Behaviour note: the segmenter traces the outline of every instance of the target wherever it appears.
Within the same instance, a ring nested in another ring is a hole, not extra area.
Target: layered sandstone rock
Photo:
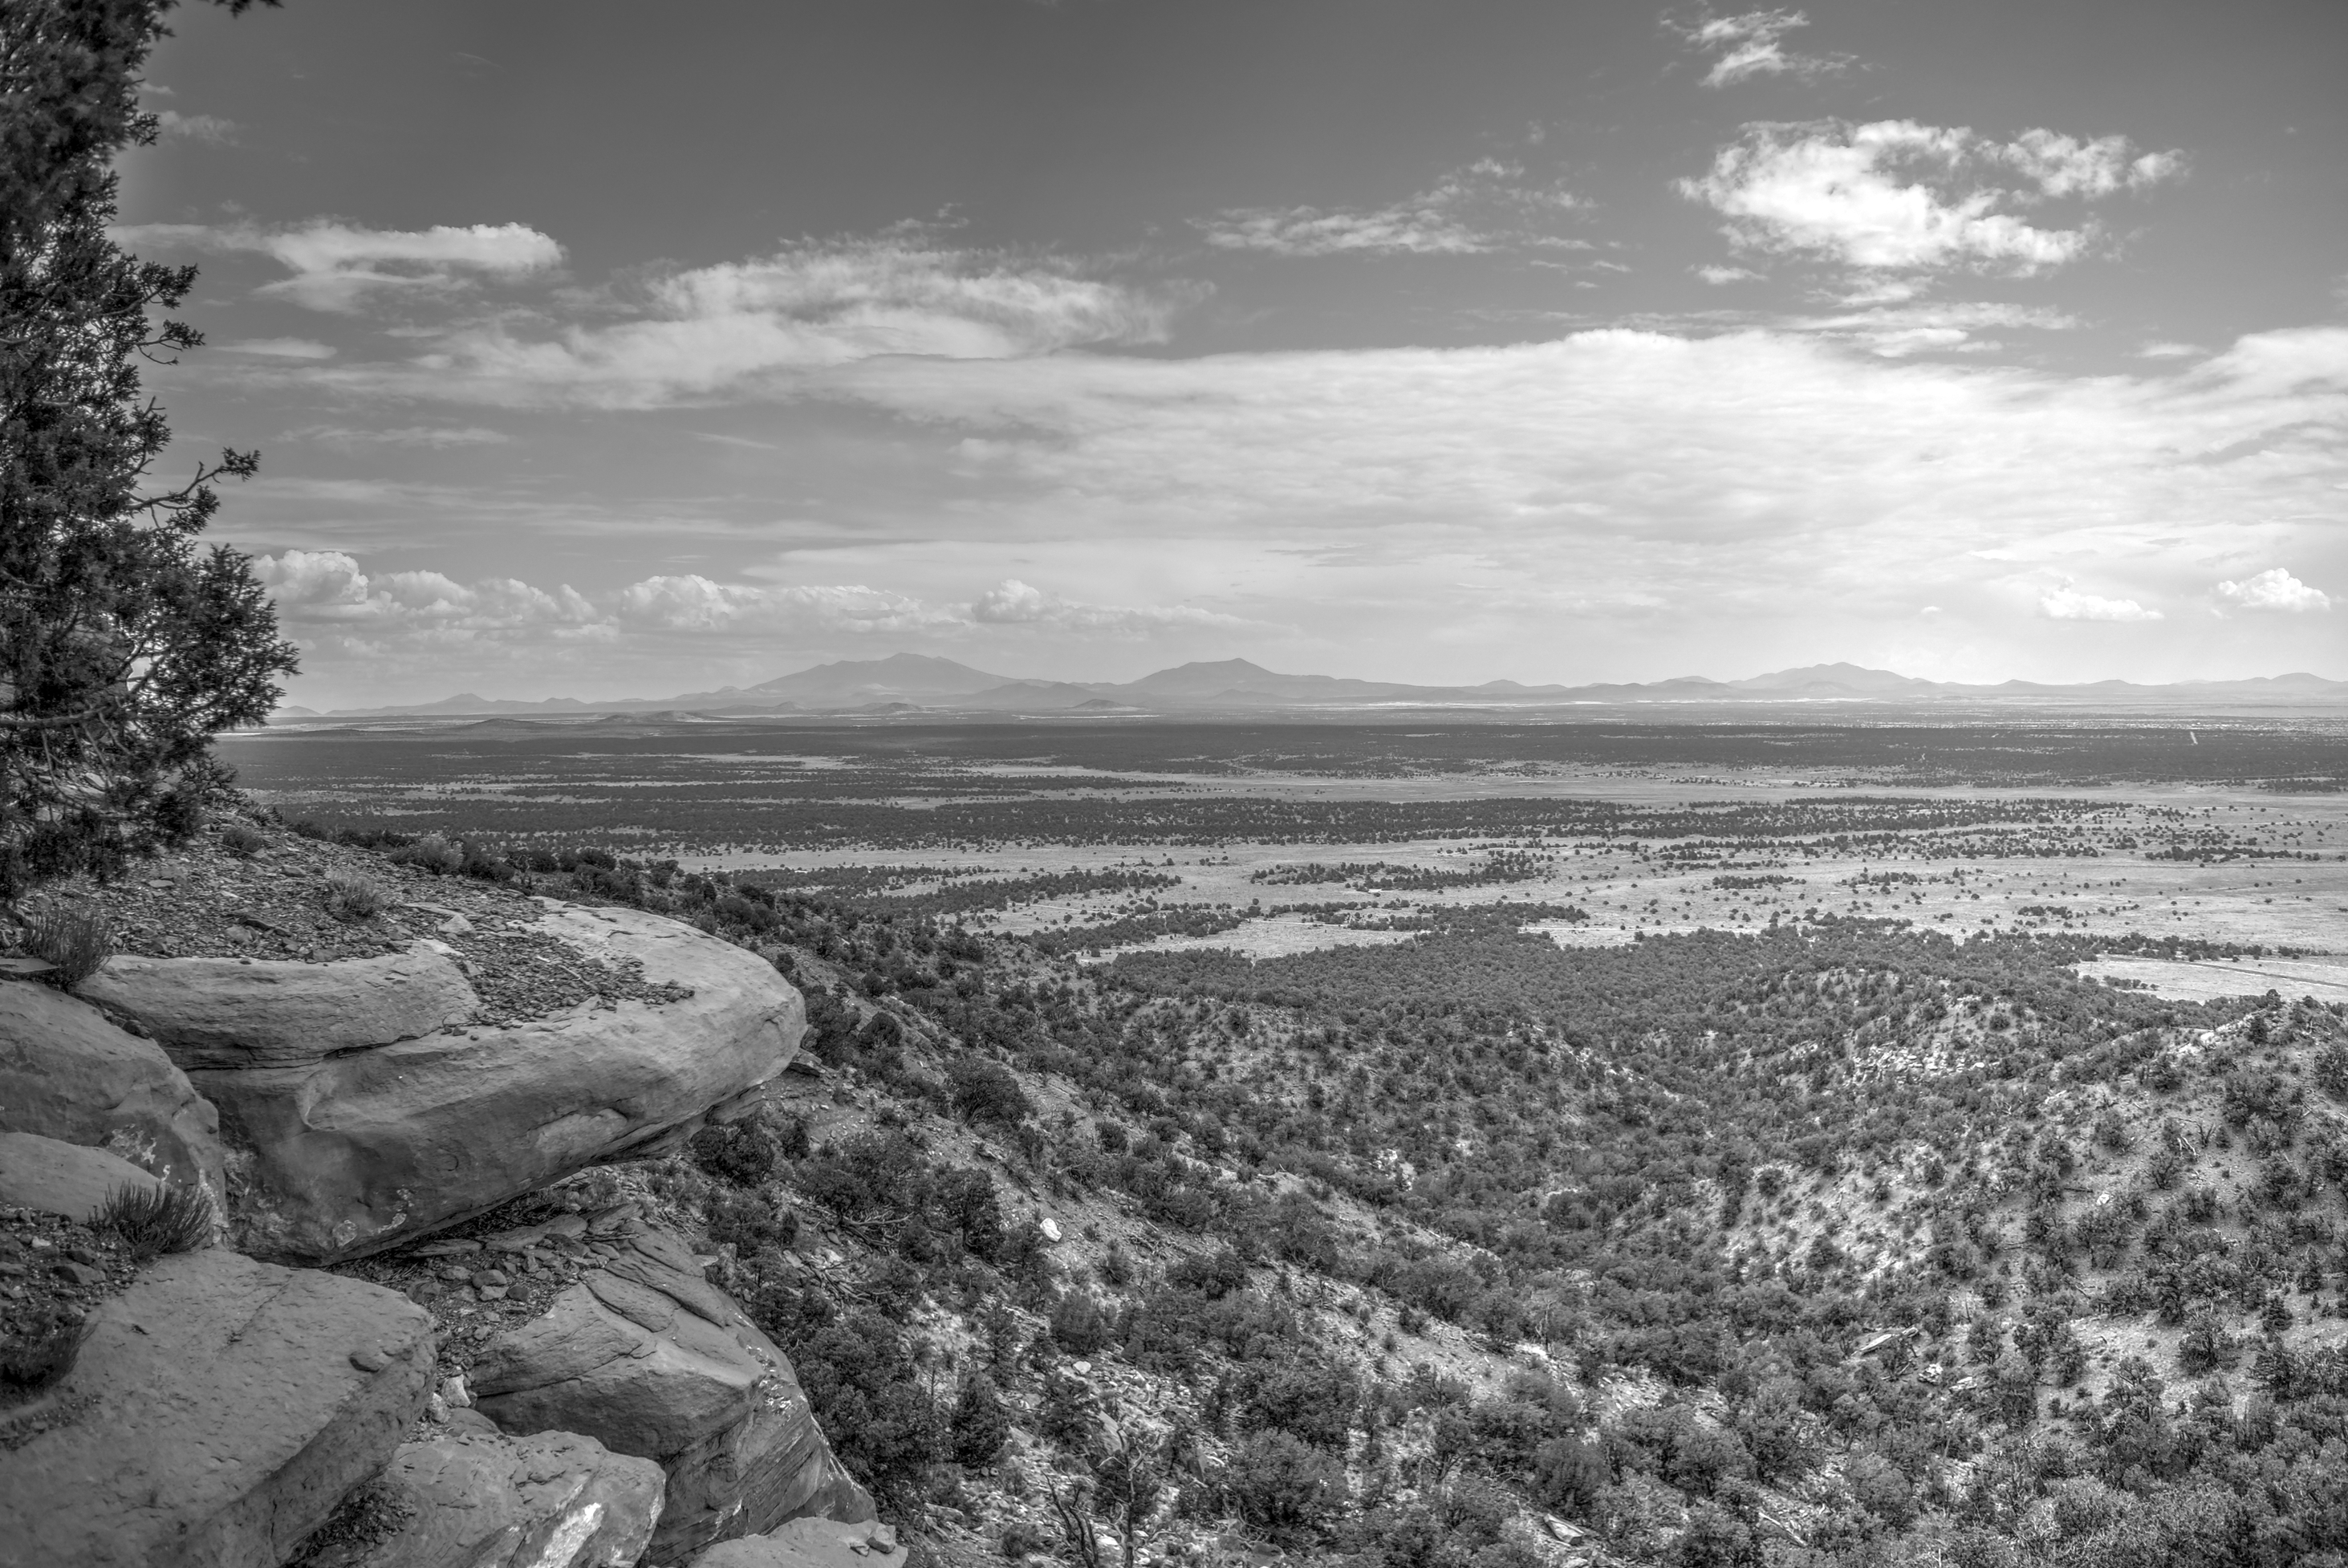
[[[75,988],[77,995],[144,1029],[182,1069],[192,1071],[305,1067],[336,1053],[409,1040],[471,1021],[480,1000],[450,954],[421,942],[402,952],[323,964],[234,958],[117,956]]]
[[[604,964],[640,968],[645,982],[690,992],[680,999],[588,1006],[539,1021],[438,1032],[291,1065],[198,1069],[191,1079],[216,1106],[235,1154],[231,1215],[240,1246],[263,1256],[332,1261],[376,1251],[463,1219],[694,1122],[717,1106],[745,1109],[791,1059],[806,1025],[799,994],[756,955],[665,917],[626,910],[554,907],[534,928]],[[240,1029],[255,1039],[291,1041],[296,1031],[269,1023],[256,992]],[[157,981],[142,1016],[160,1037],[191,1026],[170,1022]],[[362,965],[314,965],[304,1007],[320,1006],[318,987]],[[448,995],[437,974],[415,974],[430,1008]],[[366,988],[389,981],[370,970]],[[157,965],[215,960],[153,960]]]
[[[564,1431],[509,1439],[493,1431],[458,1431],[401,1446],[376,1484],[401,1522],[388,1535],[316,1549],[304,1568],[630,1568],[644,1553],[661,1509],[664,1476],[651,1460],[613,1454],[592,1439]]]
[[[37,983],[0,981],[0,1130],[36,1134],[66,1143],[102,1148],[160,1179],[222,1193],[223,1153],[215,1109],[154,1042],[131,1036],[90,1006]]]
[[[406,1297],[361,1282],[314,1271],[288,1270],[217,1249],[165,1258],[98,1311],[74,1371],[42,1397],[47,1408],[72,1415],[0,1459],[0,1554],[7,1561],[93,1568],[240,1568],[283,1563],[347,1494],[383,1469],[427,1400],[435,1355],[428,1317]]]
[[[473,1369],[479,1409],[509,1432],[570,1430],[592,1435],[615,1451],[657,1460],[667,1475],[666,1501],[652,1549],[656,1561],[670,1561],[725,1537],[763,1532],[804,1514],[865,1522],[875,1517],[870,1500],[841,1469],[827,1445],[787,1358],[730,1298],[703,1279],[681,1240],[666,1231],[644,1227],[629,1236],[620,1253],[561,1294],[548,1312],[492,1339]]]
[[[71,1144],[29,1133],[0,1132],[0,1207],[33,1208],[78,1221],[88,1221],[117,1190],[158,1188],[160,1180],[107,1150]]]

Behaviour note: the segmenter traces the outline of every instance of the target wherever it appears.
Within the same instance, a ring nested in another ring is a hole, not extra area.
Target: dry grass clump
[[[32,917],[26,927],[22,944],[25,951],[54,966],[49,980],[67,989],[98,972],[115,952],[115,936],[110,923],[102,915],[68,904],[55,903]]]
[[[216,1217],[211,1198],[199,1188],[163,1184],[155,1186],[126,1186],[113,1191],[91,1222],[96,1228],[111,1231],[123,1242],[137,1262],[146,1262],[165,1254],[194,1251],[210,1242]]]
[[[336,918],[351,923],[364,923],[381,913],[391,903],[391,895],[383,884],[361,873],[337,871],[325,877],[325,903],[328,912]]]
[[[438,835],[428,835],[414,843],[390,851],[386,858],[395,864],[412,866],[438,875],[452,874],[463,867],[465,857],[461,851]]]
[[[267,846],[266,836],[252,828],[241,824],[232,824],[223,828],[218,837],[221,850],[242,858],[250,858]]]

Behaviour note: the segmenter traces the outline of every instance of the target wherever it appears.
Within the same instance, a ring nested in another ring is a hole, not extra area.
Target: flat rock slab
[[[726,1295],[701,1277],[681,1239],[656,1228],[632,1234],[620,1256],[563,1292],[546,1314],[492,1338],[473,1367],[471,1384],[479,1411],[510,1433],[560,1429],[588,1433],[615,1450],[658,1460],[668,1476],[664,1511],[652,1549],[654,1561],[670,1562],[726,1537],[767,1530],[804,1514],[867,1521],[876,1517],[870,1499],[843,1470],[824,1439],[788,1358]]]
[[[88,1004],[37,983],[0,981],[0,1130],[28,1132],[77,1145],[100,1147],[174,1184],[200,1186],[224,1199],[224,1151],[219,1137],[217,1112],[154,1042],[131,1036]]]
[[[891,1528],[863,1522],[849,1523],[825,1519],[803,1518],[763,1534],[736,1538],[716,1545],[693,1561],[690,1568],[901,1568],[909,1560]]]
[[[283,1269],[220,1249],[165,1258],[99,1310],[76,1367],[57,1387],[55,1406],[77,1415],[0,1458],[0,1562],[110,1568],[242,1568],[283,1563],[346,1494],[386,1465],[427,1399],[435,1354],[428,1316],[401,1295],[324,1273]]]
[[[380,1480],[386,1493],[404,1506],[407,1517],[396,1533],[367,1543],[336,1544],[313,1553],[304,1568],[631,1568],[645,1552],[661,1510],[664,1478],[656,1463],[614,1454],[592,1439],[565,1431],[508,1438],[492,1430],[462,1430],[401,1446]]]
[[[93,1217],[115,1191],[125,1188],[160,1189],[160,1181],[115,1154],[28,1133],[0,1131],[0,1207],[34,1208],[83,1222]]]
[[[341,1051],[388,1045],[468,1023],[480,1007],[479,998],[452,956],[419,943],[404,952],[325,963],[209,957],[169,958],[118,955],[76,988],[77,995],[144,1028],[185,1071],[303,1067]]]
[[[690,997],[653,1005],[638,1000],[503,1027],[479,1026],[340,1055],[303,1067],[196,1072],[191,1081],[216,1103],[236,1156],[231,1219],[241,1246],[261,1255],[308,1261],[344,1259],[402,1243],[633,1148],[782,1072],[806,1028],[800,995],[757,955],[674,920],[636,911],[566,908],[551,912],[532,927],[615,965],[640,964],[646,980],[690,988]]]

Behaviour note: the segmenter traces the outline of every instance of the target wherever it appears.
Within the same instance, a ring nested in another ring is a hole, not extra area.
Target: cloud
[[[414,426],[376,428],[315,425],[288,429],[281,438],[310,441],[347,449],[376,446],[438,449],[506,444],[512,438],[502,432],[479,426],[455,427]]]
[[[371,631],[396,630],[473,633],[549,632],[590,627],[601,618],[586,598],[566,585],[550,593],[512,579],[484,579],[467,585],[437,572],[417,571],[367,574],[351,554],[338,551],[295,551],[255,557],[254,571],[289,627]]]
[[[1471,255],[1524,244],[1557,243],[1528,224],[1583,205],[1561,186],[1526,186],[1521,165],[1488,158],[1448,173],[1426,191],[1399,202],[1375,209],[1325,209],[1313,206],[1228,209],[1195,224],[1209,243],[1221,249],[1257,251],[1296,259],[1344,254]]]
[[[2241,581],[2224,581],[2215,586],[2219,597],[2235,607],[2247,610],[2299,613],[2330,611],[2333,601],[2329,594],[2296,579],[2286,568],[2273,567]]]
[[[675,633],[780,632],[911,633],[959,624],[962,617],[911,597],[860,585],[768,586],[721,583],[696,574],[654,576],[623,588],[613,599],[613,619],[631,629]]]
[[[1202,294],[1189,287],[1142,288],[1089,275],[1065,259],[952,248],[917,232],[899,231],[877,238],[796,243],[761,259],[675,271],[630,284],[573,308],[583,318],[551,325],[545,312],[511,313],[458,323],[424,336],[423,351],[407,362],[352,366],[329,379],[348,390],[408,397],[450,396],[489,404],[644,407],[788,389],[794,377],[880,356],[904,356],[958,360],[1014,360],[1081,348],[1164,343],[1175,315]]]
[[[333,346],[309,339],[279,337],[275,338],[239,340],[217,346],[221,352],[264,358],[309,361],[328,359],[335,356],[337,350]]]
[[[252,225],[146,224],[122,227],[116,235],[126,245],[156,245],[266,254],[294,274],[263,286],[259,293],[324,312],[349,313],[376,295],[447,295],[482,279],[510,282],[551,272],[562,263],[562,249],[553,239],[522,224],[439,226],[419,231],[376,230],[324,218],[291,228],[265,229]]]
[[[1860,270],[1919,271],[1958,266],[2024,276],[2079,260],[2101,242],[2092,219],[2069,228],[2039,226],[2010,210],[2057,195],[2093,199],[2143,190],[2175,176],[2182,163],[2177,153],[2137,154],[2122,137],[2085,142],[2038,129],[2003,145],[1963,129],[1935,128],[1905,120],[1747,125],[1739,142],[1721,150],[1707,175],[1677,182],[1680,192],[1724,214],[1731,242],[1749,252],[1814,256]]]
[[[1787,74],[1808,80],[1852,64],[1851,56],[1811,57],[1787,52],[1779,42],[1785,34],[1810,26],[1806,13],[1766,9],[1726,16],[1709,16],[1693,25],[1666,20],[1664,25],[1697,49],[1715,57],[1703,84],[1717,89],[1757,76]]]
[[[175,110],[166,108],[156,112],[157,128],[162,135],[198,140],[211,145],[226,145],[233,142],[240,129],[236,123],[224,118],[202,114],[181,114]]]
[[[1238,618],[1186,605],[1133,607],[1072,602],[1041,591],[1017,579],[1006,578],[980,596],[971,606],[971,619],[983,624],[1036,626],[1054,630],[1136,635],[1172,627],[1235,627],[1245,624]]]
[[[2078,592],[2066,585],[2044,593],[2039,599],[2039,612],[2048,619],[2117,623],[2137,623],[2163,620],[2160,611],[2147,609],[2134,600],[2107,598]]]
[[[1708,284],[1719,286],[1741,281],[1757,280],[1761,274],[1746,268],[1729,265],[1707,264],[1693,268],[1696,275]]]

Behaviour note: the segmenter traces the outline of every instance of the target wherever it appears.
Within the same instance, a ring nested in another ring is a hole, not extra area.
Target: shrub
[[[334,917],[347,923],[357,923],[373,919],[390,904],[391,896],[381,883],[361,873],[335,871],[325,877],[325,908]]]
[[[1072,1355],[1090,1355],[1108,1345],[1111,1336],[1108,1325],[1097,1302],[1086,1293],[1073,1291],[1065,1293],[1052,1310],[1049,1330],[1056,1344]]]
[[[1012,1074],[997,1063],[966,1056],[950,1064],[949,1076],[956,1109],[973,1122],[989,1121],[1006,1127],[1014,1126],[1033,1112],[1034,1107]]]
[[[991,1464],[1007,1442],[1011,1421],[993,1380],[983,1372],[973,1374],[963,1380],[950,1421],[953,1460],[969,1470]]]
[[[465,864],[465,854],[438,835],[430,835],[408,846],[392,851],[386,857],[392,863],[411,866],[438,875],[445,875],[458,872]]]
[[[67,989],[96,974],[114,953],[114,931],[102,915],[59,903],[42,911],[29,923],[23,943],[24,950],[53,965],[52,983]]]
[[[196,1250],[210,1242],[216,1219],[211,1197],[200,1188],[159,1183],[120,1187],[110,1193],[92,1222],[97,1228],[111,1231],[124,1243],[137,1261],[145,1262],[162,1255]]]
[[[774,1170],[778,1150],[777,1139],[757,1118],[751,1118],[734,1123],[710,1126],[695,1134],[687,1146],[693,1161],[707,1174],[737,1186],[755,1186],[767,1179]]]
[[[232,824],[222,829],[219,837],[220,846],[224,851],[242,858],[250,858],[267,846],[267,837],[253,829],[242,824]]]
[[[31,1392],[56,1381],[70,1370],[93,1326],[86,1320],[57,1310],[31,1320],[15,1333],[0,1338],[0,1386],[19,1392]]]
[[[740,1254],[747,1255],[766,1247],[789,1248],[798,1237],[797,1213],[788,1211],[778,1212],[764,1196],[753,1191],[724,1191],[717,1196],[707,1215],[706,1229],[714,1243],[733,1244]]]
[[[1232,1455],[1226,1483],[1243,1520],[1274,1535],[1290,1536],[1316,1530],[1333,1518],[1345,1501],[1346,1483],[1341,1461],[1282,1430],[1266,1430],[1251,1435]]]

